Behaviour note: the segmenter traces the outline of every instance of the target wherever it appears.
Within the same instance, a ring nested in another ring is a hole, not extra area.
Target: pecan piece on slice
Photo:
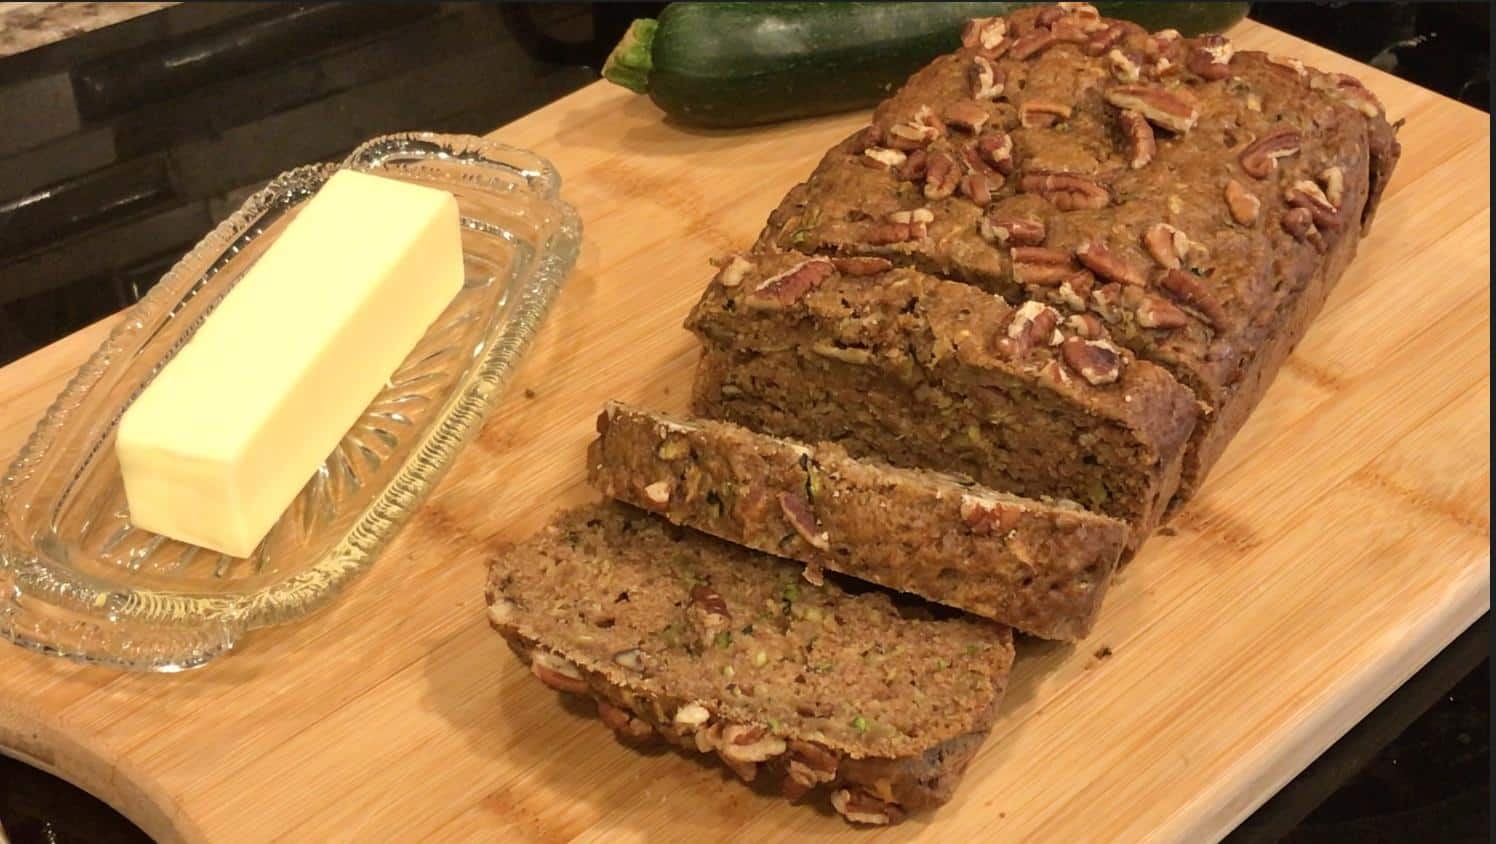
[[[1121,50],[1113,47],[1107,53],[1107,62],[1114,78],[1123,83],[1137,83],[1141,77],[1142,69],[1142,59],[1137,54]]]
[[[1277,168],[1277,159],[1297,154],[1300,150],[1302,142],[1301,133],[1289,127],[1280,126],[1271,129],[1245,148],[1239,155],[1239,161],[1244,171],[1249,175],[1258,179],[1265,179]]]
[[[997,99],[1003,92],[1005,87],[1005,75],[985,56],[978,55],[973,57],[972,62],[967,71],[968,89],[973,99],[989,101]]]
[[[1284,200],[1290,206],[1296,208],[1307,208],[1310,212],[1315,226],[1322,230],[1337,230],[1341,224],[1339,211],[1316,182],[1305,180],[1298,180],[1284,190]]]
[[[1264,55],[1265,61],[1272,67],[1285,69],[1301,79],[1308,77],[1308,72],[1303,62],[1297,59],[1269,53]]]
[[[1091,33],[1096,27],[1095,22],[1086,20],[1073,15],[1067,15],[1058,19],[1051,25],[1050,30],[1057,42],[1083,45],[1088,44]]]
[[[1157,86],[1128,84],[1114,86],[1105,93],[1104,98],[1110,104],[1119,108],[1133,110],[1142,114],[1150,123],[1178,134],[1186,133],[1194,126],[1199,116],[1199,110],[1193,98],[1182,90],[1171,90]]]
[[[1000,246],[1039,246],[1045,241],[1046,229],[1042,222],[998,212],[985,215],[979,224],[982,235]]]
[[[1226,37],[1216,34],[1207,34],[1197,38],[1186,59],[1186,65],[1190,71],[1204,79],[1213,81],[1227,78],[1231,75],[1230,64],[1234,49]]]
[[[1080,270],[1061,281],[1058,291],[1058,298],[1068,306],[1076,310],[1084,310],[1088,305],[1092,290],[1095,286],[1095,277],[1089,270]]]
[[[1076,256],[1080,263],[1096,275],[1109,281],[1132,286],[1142,286],[1146,284],[1146,280],[1140,271],[1118,256],[1102,243],[1088,240],[1076,249]]]
[[[827,259],[817,258],[801,262],[761,282],[749,295],[747,300],[751,306],[761,308],[778,308],[794,303],[821,284],[834,273],[834,265]]]
[[[1099,318],[1092,314],[1086,313],[1076,313],[1067,317],[1064,324],[1074,335],[1086,339],[1096,339],[1104,336],[1104,328]]]
[[[829,533],[822,530],[811,506],[804,497],[796,493],[779,493],[778,500],[781,510],[786,520],[800,537],[813,547],[823,551],[830,550]]]
[[[1301,242],[1308,242],[1314,245],[1317,250],[1323,251],[1324,241],[1314,222],[1313,214],[1308,208],[1300,207],[1294,207],[1285,212],[1280,219],[1280,226],[1297,240]]]
[[[902,810],[895,804],[885,802],[860,790],[839,789],[831,795],[830,801],[834,809],[850,822],[872,825],[887,825],[901,821],[904,815]]]
[[[1059,2],[1055,5],[1067,15],[1084,22],[1100,22],[1102,18],[1098,8],[1090,3],[1084,2]]]
[[[1051,359],[1042,366],[1038,373],[1040,378],[1051,383],[1062,386],[1069,385],[1072,381],[1072,376],[1059,359]]]
[[[1048,28],[1052,27],[1054,23],[1067,14],[1066,10],[1059,5],[1055,5],[1044,8],[1034,17],[1034,25],[1039,28]]]
[[[877,275],[890,270],[894,267],[892,262],[885,258],[872,256],[856,256],[852,257],[837,257],[831,259],[837,271],[846,276],[861,277]]]
[[[1016,246],[1011,249],[1012,275],[1014,281],[1020,284],[1048,286],[1057,285],[1074,273],[1076,268],[1070,255],[1059,250],[1036,246]]]
[[[1206,287],[1202,281],[1191,273],[1178,269],[1164,272],[1159,280],[1159,287],[1177,302],[1200,315],[1202,319],[1218,331],[1226,328],[1228,320],[1225,308],[1216,295]]]
[[[636,717],[631,713],[598,698],[596,704],[598,717],[606,725],[621,739],[634,743],[647,741],[656,735],[654,728],[648,722]]]
[[[645,671],[645,661],[644,652],[638,648],[631,648],[616,652],[612,658],[612,662],[627,670],[640,673]]]
[[[988,163],[997,171],[1005,176],[1011,175],[1014,171],[1013,148],[1013,143],[1009,135],[1003,132],[990,132],[979,137],[976,143],[976,150],[982,160]]]
[[[896,174],[899,179],[906,181],[916,181],[921,180],[926,176],[928,160],[928,153],[926,149],[922,148],[910,151],[905,161],[897,170]]]
[[[578,668],[569,661],[557,655],[537,649],[531,653],[531,672],[544,684],[559,691],[577,694],[586,693],[588,687]]]
[[[1140,169],[1150,163],[1156,151],[1156,141],[1152,127],[1139,112],[1129,109],[1125,109],[1120,112],[1119,123],[1129,143],[1128,165],[1133,169]]]
[[[672,724],[678,731],[689,733],[706,724],[711,719],[711,712],[698,702],[688,702],[677,710],[672,719]]]
[[[961,175],[957,162],[949,153],[939,150],[929,153],[927,160],[925,181],[923,192],[925,197],[932,200],[941,199],[951,196],[957,188]]]
[[[1020,176],[1018,186],[1020,192],[1038,194],[1062,211],[1103,208],[1111,204],[1111,193],[1106,187],[1091,177],[1076,173],[1066,172],[1030,171]]]
[[[988,110],[975,100],[967,99],[960,99],[952,102],[946,106],[942,112],[942,118],[947,125],[952,126],[973,134],[977,132],[987,123],[989,116]]]
[[[669,481],[663,480],[651,483],[643,487],[643,495],[650,509],[661,510],[668,508],[672,491],[672,485]]]
[[[706,616],[715,617],[724,623],[731,618],[729,610],[724,598],[715,590],[705,584],[699,584],[692,587],[690,591],[688,608],[693,612]]]
[[[1174,329],[1188,325],[1188,316],[1172,303],[1161,298],[1149,295],[1144,297],[1136,310],[1136,319],[1139,326],[1149,328]]]
[[[930,106],[922,104],[909,120],[891,125],[886,131],[885,146],[906,151],[925,146],[944,135],[946,127]]]
[[[1019,106],[1020,124],[1025,128],[1048,128],[1071,117],[1073,110],[1071,106],[1050,100],[1038,99],[1031,99],[1024,102]]]
[[[1181,269],[1191,249],[1191,242],[1185,233],[1176,227],[1166,223],[1155,223],[1147,228],[1142,235],[1143,245],[1156,262],[1167,269]]]
[[[887,215],[887,221],[894,224],[903,225],[909,225],[912,238],[921,238],[927,235],[927,225],[935,220],[933,212],[927,208],[917,208],[892,212]]]
[[[820,784],[833,781],[836,777],[840,759],[837,754],[819,745],[801,740],[792,739],[787,742],[788,749],[787,754],[786,777],[782,784],[785,796],[792,800],[796,800],[809,790]]]
[[[1010,48],[1009,54],[1013,59],[1026,60],[1039,54],[1053,46],[1058,42],[1053,33],[1047,29],[1037,29],[1017,39]]]
[[[1310,87],[1315,90],[1329,92],[1335,99],[1347,105],[1369,118],[1376,118],[1383,113],[1382,105],[1376,96],[1358,79],[1347,74],[1333,73],[1315,73],[1310,80]]]
[[[984,173],[970,168],[961,179],[958,188],[959,192],[979,207],[985,208],[990,204],[992,195],[992,185],[989,177]]]
[[[716,280],[724,287],[732,288],[738,286],[754,265],[742,256],[735,254],[719,263],[720,269]]]
[[[1084,50],[1087,54],[1093,56],[1100,56],[1114,50],[1116,46],[1126,35],[1126,28],[1118,22],[1101,27],[1089,34]]]
[[[1227,182],[1224,193],[1230,214],[1234,221],[1242,225],[1250,225],[1255,223],[1259,215],[1261,204],[1260,199],[1248,190],[1239,182],[1233,179]]]
[[[1007,23],[1004,17],[972,18],[964,25],[961,36],[962,46],[969,48],[976,48],[989,51],[998,49],[1007,36]]]
[[[973,534],[981,536],[1006,533],[1017,527],[1023,512],[1017,507],[993,500],[970,495],[963,495],[960,502],[960,514],[963,522]]]
[[[1344,174],[1342,168],[1338,166],[1330,166],[1321,171],[1318,177],[1319,182],[1323,187],[1325,195],[1331,204],[1337,209],[1341,207],[1344,194]]]
[[[1061,347],[1061,355],[1066,364],[1089,383],[1098,386],[1114,383],[1120,376],[1123,358],[1119,349],[1107,340],[1088,340],[1077,337],[1070,337],[1065,340]]]
[[[1060,321],[1060,314],[1053,308],[1039,301],[1030,300],[1014,310],[1005,331],[1005,338],[1009,343],[999,343],[1004,351],[1010,352],[1012,357],[1023,356],[1029,349],[1046,345],[1054,345],[1052,341]]]
[[[873,146],[864,150],[862,162],[869,166],[888,169],[901,167],[907,161],[907,155],[902,151],[884,147]]]

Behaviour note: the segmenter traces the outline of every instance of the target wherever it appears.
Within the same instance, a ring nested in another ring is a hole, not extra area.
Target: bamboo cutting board
[[[557,507],[587,501],[582,460],[597,408],[610,397],[684,410],[696,346],[679,324],[710,274],[707,258],[748,244],[779,197],[866,116],[855,114],[744,132],[702,133],[665,125],[648,101],[599,83],[497,132],[497,139],[537,150],[554,160],[587,227],[583,258],[509,395],[387,556],[330,609],[292,627],[257,632],[230,655],[185,676],[125,675],[0,647],[0,747],[101,795],[162,841],[762,840],[793,834],[849,840],[1206,841],[1223,835],[1489,607],[1489,132],[1487,115],[1252,23],[1232,32],[1238,46],[1294,55],[1365,78],[1403,127],[1404,156],[1372,234],[1326,308],[1196,501],[1124,571],[1091,638],[1075,646],[1023,641],[1004,714],[950,805],[888,832],[857,831],[826,811],[793,806],[740,785],[723,769],[671,752],[644,755],[619,745],[596,719],[579,715],[531,677],[485,624],[481,588],[486,560],[498,546],[535,531]],[[103,336],[101,324],[0,371],[0,454],[12,454],[66,377]]]

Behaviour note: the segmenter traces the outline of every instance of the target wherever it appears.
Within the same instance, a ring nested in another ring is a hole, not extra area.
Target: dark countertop
[[[68,4],[61,27],[0,37],[0,255],[0,365],[134,302],[176,258],[273,174],[305,162],[336,158],[369,136],[417,128],[482,134],[593,81],[601,60],[632,18],[654,14],[660,3],[526,5],[213,3],[209,4]],[[1241,826],[1230,839],[1241,842],[1489,841],[1489,629],[1482,619]],[[1334,3],[1256,3],[1253,17],[1488,111],[1490,6],[1480,3]],[[108,807],[54,777],[0,755],[0,824],[13,842],[134,842],[148,839]],[[167,6],[95,30],[83,13],[126,18],[118,6]],[[10,15],[40,15],[39,4],[0,5],[0,36]],[[41,46],[15,53],[18,37]]]

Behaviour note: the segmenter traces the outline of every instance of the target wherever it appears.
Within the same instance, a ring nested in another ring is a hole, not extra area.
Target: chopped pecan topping
[[[1070,337],[1065,340],[1061,347],[1062,357],[1068,366],[1092,385],[1099,386],[1114,383],[1120,376],[1123,358],[1119,349],[1107,340],[1088,340],[1077,337]]]
[[[896,174],[898,178],[907,181],[915,181],[923,179],[927,173],[928,154],[926,150],[922,148],[909,152],[906,160],[902,166],[897,169]]]
[[[622,739],[636,743],[645,741],[655,736],[655,730],[649,723],[627,711],[598,698],[596,702],[598,718]]]
[[[1334,230],[1340,227],[1339,209],[1333,205],[1317,183],[1307,180],[1297,180],[1284,191],[1284,200],[1290,206],[1296,208],[1305,208],[1309,210],[1315,226],[1322,230]]]
[[[1052,359],[1045,363],[1038,373],[1040,378],[1051,383],[1062,386],[1069,385],[1072,379],[1067,369],[1058,359]]]
[[[1050,30],[1057,42],[1085,45],[1089,42],[1090,34],[1096,27],[1096,21],[1089,21],[1070,15],[1058,19],[1051,25]]]
[[[934,213],[929,208],[914,208],[916,209],[903,210],[892,212],[887,215],[888,222],[917,225],[924,225],[934,221]]]
[[[1230,62],[1234,49],[1226,37],[1215,34],[1199,36],[1187,57],[1186,64],[1190,71],[1207,80],[1219,80],[1231,76]]]
[[[1119,81],[1125,83],[1137,83],[1141,77],[1141,58],[1135,54],[1114,48],[1107,52],[1108,65],[1114,77]]]
[[[894,265],[888,259],[880,257],[863,256],[861,257],[837,257],[831,259],[837,271],[844,275],[859,277],[877,275],[892,269]]]
[[[1084,339],[1094,339],[1102,337],[1104,332],[1100,319],[1094,315],[1087,313],[1076,313],[1067,317],[1064,324],[1075,335]]]
[[[1058,291],[1059,298],[1068,306],[1077,310],[1082,310],[1086,308],[1092,291],[1095,285],[1095,278],[1089,270],[1081,270],[1064,279],[1060,284]]]
[[[1240,164],[1247,174],[1258,179],[1264,179],[1277,168],[1277,159],[1297,154],[1300,150],[1302,141],[1300,134],[1292,128],[1280,126],[1269,130],[1243,150],[1239,157]]]
[[[1191,242],[1183,231],[1167,223],[1156,223],[1146,229],[1142,237],[1143,244],[1154,260],[1167,269],[1180,269],[1190,252]]]
[[[1185,313],[1169,301],[1153,296],[1145,296],[1135,311],[1138,325],[1147,328],[1155,328],[1170,329],[1182,327],[1188,324],[1188,318]]]
[[[1029,349],[1045,345],[1052,345],[1051,340],[1060,321],[1060,315],[1054,308],[1037,301],[1029,300],[1013,311],[1010,321],[1005,331],[1005,339],[1012,342],[999,345],[1016,357],[1027,353]]]
[[[738,286],[746,275],[752,268],[752,264],[740,255],[732,255],[722,264],[716,280],[724,287],[730,288]]]
[[[1156,143],[1154,133],[1151,126],[1139,112],[1128,109],[1120,111],[1119,122],[1129,143],[1128,164],[1133,169],[1140,169],[1150,163],[1156,151]]]
[[[565,658],[537,649],[531,653],[531,672],[544,684],[559,691],[577,694],[587,693],[587,685],[578,668]]]
[[[1059,250],[1033,246],[1016,246],[1011,249],[1012,273],[1013,279],[1020,284],[1045,285],[1057,285],[1075,272],[1076,268],[1070,255]]]
[[[1087,54],[1093,56],[1100,56],[1115,50],[1116,45],[1125,37],[1126,29],[1119,22],[1110,25],[1106,25],[1090,33],[1085,48]]]
[[[957,162],[949,153],[939,150],[929,153],[923,193],[926,198],[934,200],[948,197],[953,194],[959,182],[961,174]]]
[[[1005,75],[985,56],[978,55],[973,57],[972,63],[969,67],[967,73],[968,88],[973,99],[990,101],[994,100],[1003,93],[1005,86]]]
[[[992,185],[990,179],[985,173],[971,169],[962,177],[958,187],[959,192],[979,207],[986,207],[991,203]]]
[[[1097,7],[1089,3],[1083,2],[1060,2],[1055,5],[1067,15],[1082,21],[1097,22],[1101,21],[1101,15]]]
[[[801,262],[763,281],[752,291],[747,300],[751,306],[761,308],[783,307],[797,301],[822,283],[834,273],[834,265],[822,257]]]
[[[1284,213],[1280,221],[1281,227],[1300,242],[1310,242],[1318,249],[1323,249],[1323,240],[1314,222],[1313,214],[1308,208],[1296,207],[1290,209]]]
[[[1319,175],[1319,181],[1329,202],[1337,209],[1341,207],[1344,194],[1344,174],[1342,168],[1338,166],[1331,166],[1324,169]]]
[[[830,796],[832,807],[847,820],[851,822],[872,825],[888,825],[903,819],[903,812],[897,805],[885,802],[860,790],[839,789]]]
[[[1227,316],[1225,308],[1215,294],[1208,289],[1200,279],[1188,272],[1178,269],[1172,269],[1162,274],[1159,280],[1159,286],[1176,301],[1192,311],[1197,313],[1216,330],[1223,330],[1227,325]]]
[[[1241,225],[1250,225],[1255,223],[1260,211],[1261,203],[1258,197],[1249,191],[1235,179],[1228,181],[1225,188],[1225,197],[1232,219]]]
[[[786,741],[776,736],[767,734],[765,728],[759,726],[729,725],[723,729],[722,743],[717,752],[729,761],[743,763],[756,763],[763,762],[783,754],[787,748]]]
[[[652,509],[662,509],[669,505],[672,489],[671,482],[662,480],[648,484],[643,489],[644,496]]]
[[[1045,225],[1041,222],[1002,213],[989,213],[980,220],[980,229],[983,236],[1001,246],[1038,246],[1044,242],[1046,235]]]
[[[1135,110],[1142,114],[1150,123],[1178,134],[1186,133],[1195,125],[1199,115],[1198,108],[1192,97],[1182,90],[1171,90],[1161,87],[1145,85],[1117,85],[1108,90],[1104,96],[1107,102],[1119,108]]]
[[[1043,28],[1047,28],[1052,27],[1055,22],[1067,15],[1066,10],[1058,5],[1046,7],[1035,16],[1034,23],[1036,27]]]
[[[902,166],[907,161],[907,155],[902,151],[884,147],[872,146],[863,151],[864,163],[869,163],[873,166],[880,166],[884,168],[896,168]]]
[[[992,132],[983,135],[976,141],[976,149],[981,158],[989,164],[996,170],[1006,176],[1012,174],[1014,168],[1013,155],[1013,142],[1007,134],[1002,132]]]
[[[1017,527],[1022,515],[1020,508],[997,501],[964,494],[960,502],[960,514],[963,522],[973,534],[981,536],[1006,533]]]
[[[1111,193],[1106,187],[1091,177],[1076,173],[1064,172],[1030,171],[1020,176],[1018,188],[1021,192],[1038,194],[1063,212],[1086,209],[1098,209],[1108,206],[1111,201]]]
[[[1019,109],[1021,125],[1026,128],[1047,128],[1071,117],[1073,110],[1071,106],[1049,100],[1031,99],[1021,104]]]
[[[867,243],[874,245],[885,245],[924,238],[928,234],[927,225],[934,220],[933,213],[924,207],[919,209],[891,212],[884,222],[873,225],[865,237]]]
[[[1001,46],[1007,35],[1007,21],[1001,17],[990,17],[986,18],[975,18],[968,21],[963,28],[961,39],[964,47],[986,50],[996,50]]]
[[[1037,29],[1017,39],[1012,45],[1009,52],[1012,58],[1019,60],[1026,60],[1039,54],[1053,46],[1058,42],[1053,33],[1047,29]]]
[[[989,119],[988,110],[975,100],[961,99],[952,102],[946,106],[942,113],[942,117],[946,124],[976,134]]]
[[[794,493],[779,493],[778,500],[782,511],[786,519],[793,528],[808,544],[822,551],[829,550],[829,534],[822,530],[808,501],[801,495]]]
[[[1335,73],[1331,74],[1317,74],[1311,78],[1310,85],[1312,89],[1327,91],[1338,100],[1369,118],[1375,118],[1383,114],[1383,107],[1377,97],[1356,78],[1345,74]]]
[[[1114,253],[1102,243],[1089,241],[1082,244],[1076,251],[1076,256],[1079,262],[1098,276],[1113,282],[1135,286],[1142,286],[1146,284],[1146,280],[1141,272]]]
[[[886,133],[885,145],[905,151],[925,146],[944,135],[945,131],[944,124],[929,105],[921,105],[908,121],[897,123],[889,127]]]

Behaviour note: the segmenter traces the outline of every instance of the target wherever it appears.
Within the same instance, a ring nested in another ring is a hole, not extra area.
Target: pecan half
[[[897,178],[907,181],[916,181],[924,178],[927,172],[928,154],[925,149],[921,148],[910,151],[905,162],[896,171]]]
[[[786,741],[776,736],[768,734],[764,727],[732,724],[725,727],[722,734],[722,742],[717,752],[730,762],[755,763],[763,762],[783,754],[787,750]]]
[[[1139,326],[1150,328],[1172,329],[1182,327],[1188,324],[1188,318],[1185,313],[1169,301],[1153,296],[1145,296],[1136,309],[1136,319]]]
[[[974,100],[962,99],[951,102],[942,110],[942,117],[945,123],[971,133],[977,133],[989,119],[989,113],[982,105]]]
[[[1185,307],[1197,313],[1209,324],[1218,331],[1226,328],[1228,320],[1225,308],[1215,294],[1209,290],[1199,278],[1184,270],[1174,269],[1163,273],[1158,282],[1161,289]]]
[[[821,529],[817,519],[808,501],[801,495],[794,493],[779,493],[778,500],[782,513],[793,529],[811,546],[823,551],[830,550],[829,534]]]
[[[587,685],[578,668],[565,658],[537,649],[531,653],[531,672],[544,684],[559,691],[577,694],[587,693]]]
[[[979,207],[985,208],[990,204],[992,196],[992,183],[986,174],[970,168],[962,178],[958,186],[958,191]]]
[[[839,765],[839,756],[832,751],[810,742],[792,739],[788,741],[786,776],[783,786],[785,796],[794,801],[819,784],[834,781]]]
[[[1032,99],[1024,102],[1019,106],[1020,124],[1026,128],[1047,128],[1071,117],[1073,110],[1071,106],[1050,100]]]
[[[1156,151],[1156,141],[1152,127],[1139,112],[1124,108],[1119,115],[1119,123],[1129,143],[1128,164],[1133,169],[1140,169],[1150,163]]]
[[[1125,37],[1126,29],[1119,23],[1114,23],[1103,27],[1091,33],[1084,48],[1087,54],[1093,56],[1100,56],[1114,50],[1116,45]]]
[[[1114,48],[1107,53],[1108,65],[1114,77],[1119,81],[1125,83],[1137,83],[1142,75],[1141,58],[1134,53],[1127,52]]]
[[[863,151],[863,162],[872,166],[890,169],[902,166],[907,161],[907,155],[902,151],[884,147],[872,146]]]
[[[1178,134],[1186,133],[1195,125],[1199,115],[1198,108],[1192,97],[1182,90],[1171,90],[1161,87],[1145,85],[1119,85],[1111,88],[1105,94],[1106,101],[1119,108],[1135,110],[1143,115],[1150,123]]]
[[[1330,166],[1321,171],[1318,178],[1330,203],[1337,209],[1341,207],[1344,194],[1344,174],[1342,168],[1338,166]]]
[[[903,812],[897,805],[885,802],[860,790],[839,789],[831,795],[830,801],[834,809],[846,819],[851,822],[872,825],[888,825],[903,819]]]
[[[1142,236],[1143,245],[1156,262],[1167,269],[1181,269],[1184,265],[1184,261],[1190,252],[1191,242],[1183,231],[1167,223],[1157,223],[1147,227]]]
[[[1233,179],[1228,181],[1224,192],[1229,211],[1233,220],[1239,224],[1246,225],[1254,224],[1259,216],[1261,204],[1260,199],[1237,181]]]
[[[1102,243],[1089,240],[1076,249],[1076,256],[1079,262],[1098,276],[1113,282],[1135,286],[1142,286],[1146,284],[1146,280],[1141,272],[1114,253]]]
[[[1234,49],[1226,37],[1216,34],[1201,35],[1190,50],[1186,59],[1186,65],[1190,71],[1207,80],[1219,80],[1231,76],[1230,62]]]
[[[1088,340],[1077,337],[1070,337],[1065,340],[1061,347],[1062,358],[1068,366],[1092,385],[1099,386],[1114,383],[1120,376],[1123,360],[1120,350],[1107,340]]]
[[[1064,172],[1030,171],[1020,176],[1018,188],[1021,192],[1038,194],[1062,211],[1103,208],[1111,204],[1111,193],[1106,187],[1091,177],[1076,173]]]
[[[1284,190],[1284,200],[1290,206],[1296,208],[1307,208],[1310,212],[1315,226],[1322,230],[1334,230],[1339,228],[1341,224],[1339,210],[1332,204],[1323,190],[1315,182],[1307,180],[1298,180]]]
[[[1085,45],[1089,42],[1090,35],[1096,23],[1071,15],[1066,15],[1054,21],[1050,26],[1050,30],[1057,42]]]
[[[981,158],[999,172],[1005,176],[1011,175],[1014,169],[1013,152],[1013,142],[1007,134],[1002,132],[993,132],[982,135],[976,142],[976,149]]]
[[[750,262],[740,255],[732,255],[725,265],[721,267],[716,280],[724,287],[737,287],[753,266]]]
[[[759,307],[782,307],[797,301],[822,283],[834,273],[835,267],[828,259],[818,258],[801,262],[761,282],[750,294],[748,300],[750,304]]]
[[[890,270],[894,267],[892,262],[885,258],[868,256],[858,257],[837,257],[831,259],[837,271],[846,276],[862,277],[877,275]]]
[[[1033,246],[1016,246],[1011,249],[1012,277],[1018,284],[1047,285],[1057,285],[1075,272],[1076,268],[1070,255],[1059,250]]]
[[[1076,313],[1067,317],[1064,324],[1074,335],[1086,339],[1095,339],[1104,336],[1104,328],[1099,318],[1089,313]]]
[[[996,99],[1003,93],[1005,86],[1005,75],[985,56],[978,55],[973,57],[972,62],[967,71],[968,89],[973,99],[990,101]]]
[[[1299,132],[1291,128],[1279,126],[1270,130],[1246,147],[1239,155],[1240,164],[1247,174],[1258,179],[1265,179],[1277,168],[1277,159],[1297,154],[1300,150],[1302,141]]]
[[[1001,46],[1007,35],[1007,23],[1004,17],[971,18],[963,27],[961,38],[963,47],[995,50]]]
[[[963,522],[973,534],[983,536],[995,534],[1004,534],[1016,528],[1022,516],[1022,511],[1017,507],[992,500],[969,495],[963,495],[960,502],[960,514]]]
[[[961,174],[956,161],[949,153],[939,150],[929,153],[923,193],[926,198],[934,200],[948,197],[953,194],[959,182]]]
[[[1037,29],[1015,40],[1008,53],[1013,59],[1026,60],[1039,54],[1053,46],[1058,42],[1053,33],[1047,29]]]
[[[1045,241],[1046,229],[1042,222],[1002,213],[990,213],[983,217],[979,224],[982,235],[1000,246],[1039,246]]]
[[[654,728],[648,722],[636,717],[631,713],[600,699],[596,701],[598,718],[622,739],[636,743],[645,741],[656,736]]]

